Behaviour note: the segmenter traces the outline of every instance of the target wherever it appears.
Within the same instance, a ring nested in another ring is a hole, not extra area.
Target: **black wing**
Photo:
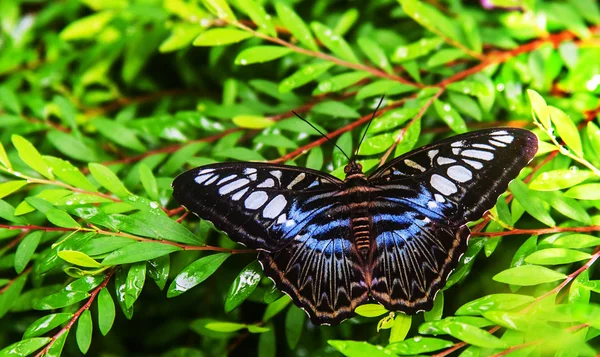
[[[191,170],[179,176],[173,183],[175,199],[200,217],[210,221],[235,241],[260,251],[259,260],[267,276],[273,280],[278,288],[290,295],[296,304],[308,313],[313,322],[335,324],[352,315],[355,307],[367,300],[367,289],[359,258],[351,242],[350,215],[343,191],[343,182],[332,176],[313,170],[288,166],[241,162],[209,165]]]
[[[537,137],[528,130],[501,128],[473,132],[453,137],[415,150],[393,160],[376,171],[369,179],[370,185],[378,189],[371,196],[372,200],[370,212],[373,218],[375,246],[371,268],[371,291],[376,300],[389,309],[413,313],[431,308],[435,294],[444,286],[448,276],[458,263],[460,256],[464,253],[470,232],[465,223],[479,219],[488,210],[494,206],[497,199],[507,188],[509,184],[529,162],[537,152]]]

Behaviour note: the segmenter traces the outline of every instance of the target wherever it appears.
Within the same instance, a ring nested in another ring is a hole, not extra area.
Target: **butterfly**
[[[355,308],[373,300],[389,310],[413,314],[431,309],[436,294],[444,285],[466,249],[470,231],[466,224],[479,219],[493,206],[509,184],[532,159],[537,151],[538,139],[531,131],[513,128],[498,128],[476,131],[452,137],[414,150],[394,159],[377,169],[367,178],[360,164],[352,159],[345,168],[346,177],[343,181],[326,173],[306,168],[255,162],[218,163],[195,168],[180,175],[173,182],[174,198],[193,213],[211,222],[236,242],[258,251],[258,259],[266,275],[301,308],[305,310],[313,323],[334,325],[354,315]]]

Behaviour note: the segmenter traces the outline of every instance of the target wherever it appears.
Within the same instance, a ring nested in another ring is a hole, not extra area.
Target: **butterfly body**
[[[209,220],[233,240],[259,251],[258,258],[266,275],[318,324],[336,324],[353,315],[355,307],[373,300],[390,310],[398,310],[411,314],[432,308],[435,295],[445,284],[449,275],[466,249],[470,232],[465,223],[478,219],[493,206],[508,184],[533,157],[537,149],[537,137],[526,130],[501,128],[477,131],[450,138],[415,150],[392,160],[367,177],[358,163],[351,161],[345,168],[346,177],[344,181],[322,172],[298,167],[260,163],[226,163],[209,165],[193,169],[179,176],[173,183],[175,199],[203,219]]]

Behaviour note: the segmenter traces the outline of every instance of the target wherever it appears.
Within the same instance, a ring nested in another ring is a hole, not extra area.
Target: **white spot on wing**
[[[438,206],[436,202],[434,201],[429,201],[427,204],[428,208],[433,209],[437,208]]]
[[[217,185],[220,185],[231,180],[236,177],[238,176],[234,174],[233,174],[231,175],[230,175],[226,177],[225,177],[217,182]]]
[[[286,206],[287,205],[287,201],[284,196],[280,194],[271,200],[263,210],[263,218],[274,218],[281,214],[281,213]]]
[[[270,174],[275,177],[279,180],[281,179],[282,173],[280,170],[272,170],[274,171],[270,171]]]
[[[409,159],[405,159],[404,162],[406,165],[407,166],[420,171],[423,172],[427,171],[426,170],[424,167],[417,163]]]
[[[462,153],[463,156],[470,157],[482,160],[489,161],[493,159],[494,158],[494,154],[490,152],[478,150],[464,150]]]
[[[306,177],[305,173],[300,173],[300,174],[296,176],[294,180],[287,186],[287,189],[292,189],[294,185],[295,185],[300,182]]]
[[[431,151],[427,151],[429,152],[427,153],[430,159],[433,160],[435,157],[439,152],[439,150],[429,150]]]
[[[244,206],[248,209],[254,210],[259,208],[263,206],[264,204],[268,199],[268,195],[263,191],[256,191],[254,192],[253,192],[248,196],[244,202]]]
[[[195,182],[198,184],[200,184],[202,183],[212,176],[214,176],[211,174],[203,174],[205,175],[200,175],[195,178]]]
[[[493,135],[506,135],[510,134],[506,131],[504,130],[501,130],[493,132]]]
[[[431,177],[430,182],[433,188],[444,195],[450,195],[457,192],[458,190],[457,186],[449,180],[442,176],[434,173]]]
[[[282,214],[278,217],[277,224],[282,224],[286,222],[287,221],[287,217],[285,213]]]
[[[504,135],[506,136],[495,136],[494,139],[508,144],[513,142],[512,141],[514,140],[514,137],[509,135]]]
[[[224,195],[229,193],[248,184],[250,182],[248,179],[242,178],[229,183],[223,186],[219,189],[219,193],[220,195]]]
[[[275,183],[273,179],[269,178],[267,179],[255,187],[260,188],[270,188],[274,187]]]
[[[454,149],[453,147],[452,152],[455,155],[459,155],[461,151],[461,149],[455,148]]]
[[[499,147],[506,147],[507,145],[501,142],[491,139],[489,139],[489,142],[493,145]]]
[[[441,203],[445,202],[445,198],[441,195],[436,193],[435,195],[434,193],[435,200],[440,203]]]
[[[442,165],[451,164],[456,162],[457,161],[453,159],[440,156],[437,160],[438,165]]]
[[[468,164],[474,168],[479,170],[479,169],[483,168],[483,164],[477,161],[467,159],[463,159],[464,162]]]
[[[207,186],[215,182],[219,177],[220,176],[215,174],[215,175],[203,184],[206,186]]]
[[[258,171],[254,168],[248,168],[244,169],[244,174],[248,175],[251,174],[255,173]]]
[[[200,171],[199,170],[198,174],[201,175],[209,173],[215,171],[215,169],[204,169]]]
[[[471,145],[474,147],[484,149],[492,151],[493,151],[497,148],[495,148],[489,145],[485,144],[482,144],[476,143]]]
[[[472,172],[463,166],[456,165],[448,168],[447,173],[449,177],[459,182],[466,182],[472,179]]]
[[[465,142],[461,140],[462,141],[459,141],[451,143],[451,147],[463,147],[465,143]]]
[[[247,187],[243,189],[234,194],[231,198],[232,200],[237,201],[243,197],[243,195],[250,189]]]
[[[248,177],[250,180],[255,181],[257,180],[257,174],[255,173],[251,174]]]

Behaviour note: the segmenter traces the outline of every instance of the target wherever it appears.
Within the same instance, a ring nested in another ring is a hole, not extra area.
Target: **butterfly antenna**
[[[386,95],[382,95],[372,115],[372,116],[367,125],[360,141],[353,156],[357,156],[360,146],[365,138],[369,128],[376,114],[382,103],[385,96]]]
[[[304,118],[294,111],[292,109],[292,113],[295,114],[298,118],[302,120],[309,125],[326,139],[330,142],[341,151],[348,160],[351,161],[350,157],[332,140],[325,134],[321,131],[314,125]]]

